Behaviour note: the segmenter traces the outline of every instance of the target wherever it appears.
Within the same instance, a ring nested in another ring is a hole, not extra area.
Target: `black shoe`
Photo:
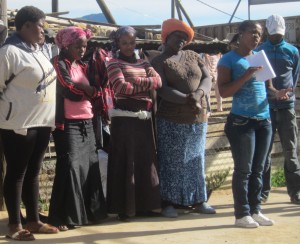
[[[204,214],[216,214],[216,210],[206,202],[201,203],[203,204],[198,205],[195,209],[196,212]]]
[[[150,211],[138,211],[135,216],[138,217],[161,217],[161,213]]]
[[[118,220],[124,222],[129,222],[129,216],[125,214],[118,214]]]
[[[291,197],[291,202],[295,204],[300,204],[300,192],[298,192],[298,193]]]

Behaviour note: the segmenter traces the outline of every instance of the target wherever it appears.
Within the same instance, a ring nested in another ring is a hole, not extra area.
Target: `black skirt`
[[[64,131],[58,130],[54,131],[53,134],[57,156],[56,173],[54,181],[50,203],[48,222],[54,226],[63,225],[83,225],[97,223],[102,219],[106,217],[106,205],[101,182],[99,163],[96,150],[92,121],[90,120],[66,120]]]
[[[107,193],[107,198],[108,212],[111,213],[125,214],[129,216],[133,216],[138,212],[150,211],[161,207],[159,183],[157,169],[157,160],[152,119],[145,120],[129,117],[113,117],[111,120],[111,129],[110,146],[108,158]],[[126,106],[129,111],[131,106]],[[139,103],[135,101],[135,106]]]

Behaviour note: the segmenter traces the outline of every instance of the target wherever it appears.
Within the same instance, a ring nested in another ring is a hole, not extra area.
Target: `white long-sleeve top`
[[[37,47],[35,51],[20,48],[16,45],[6,44],[0,50],[0,128],[13,130],[17,133],[22,134],[26,134],[28,128],[37,127],[55,127],[55,114],[56,92],[56,73],[52,65],[45,55]]]

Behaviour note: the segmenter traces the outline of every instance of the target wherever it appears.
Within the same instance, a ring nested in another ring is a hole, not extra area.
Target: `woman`
[[[156,115],[158,146],[158,155],[161,195],[163,202],[163,206],[162,215],[166,217],[177,217],[177,212],[173,205],[179,205],[187,207],[192,206],[200,213],[215,213],[214,209],[206,203],[207,197],[205,179],[205,160],[204,156],[207,125],[207,106],[205,96],[209,94],[211,87],[211,80],[208,72],[198,54],[190,50],[184,51],[181,49],[193,39],[194,31],[185,23],[176,19],[168,19],[162,23],[162,41],[164,48],[163,53],[152,60],[153,66],[160,75],[162,79],[162,87],[157,91],[161,99]]]
[[[257,23],[248,20],[241,23],[239,27],[239,44],[237,48],[225,54],[218,63],[218,79],[219,91],[222,97],[228,97],[233,96],[232,107],[225,126],[225,132],[231,145],[231,149],[234,162],[234,169],[232,181],[232,188],[234,201],[235,219],[235,225],[240,227],[253,228],[263,225],[273,225],[273,221],[269,219],[261,213],[260,199],[260,195],[262,187],[262,174],[271,138],[271,125],[269,111],[269,107],[266,93],[265,82],[256,79],[255,72],[259,71],[263,67],[250,67],[247,57],[254,54],[254,50],[260,41],[262,33],[262,27]]]
[[[58,75],[57,86],[56,129],[53,133],[57,158],[56,171],[50,204],[48,222],[59,227],[60,230],[67,230],[72,227],[96,223],[106,217],[106,207],[101,182],[99,166],[96,149],[92,121],[93,115],[92,110],[91,99],[96,98],[99,94],[96,88],[90,84],[86,74],[86,66],[80,60],[83,56],[86,50],[87,42],[91,34],[91,30],[83,30],[77,27],[66,27],[58,32],[55,39],[56,43],[61,50],[59,55],[54,58],[53,63]]]
[[[219,112],[223,111],[222,102],[222,98],[219,93],[218,86],[216,82],[217,80],[217,65],[222,55],[217,49],[215,50],[214,50],[210,53],[204,53],[202,57],[203,60],[209,72],[210,76],[212,80],[213,88],[215,92],[215,95],[217,103],[217,111]],[[210,95],[209,93],[208,98],[209,107],[211,107],[210,100]]]
[[[136,32],[132,27],[124,26],[111,34],[113,58],[107,64],[108,79],[114,91],[115,97],[115,109],[111,109],[109,112],[111,119],[111,128],[110,147],[108,163],[107,190],[107,197],[108,211],[111,213],[117,213],[120,220],[124,221],[138,213],[145,214],[149,211],[160,208],[159,182],[156,168],[157,164],[151,112],[152,103],[150,92],[160,87],[161,83],[160,77],[154,70],[147,61],[136,58],[134,51],[136,44]]]
[[[41,10],[31,6],[27,6],[20,9],[16,15],[15,19],[16,33],[7,39],[0,52],[0,129],[4,152],[7,164],[7,170],[4,182],[4,195],[9,217],[8,232],[7,237],[16,240],[34,240],[32,233],[58,233],[57,228],[43,223],[39,220],[38,209],[39,187],[39,173],[45,152],[48,145],[51,130],[54,126],[55,110],[55,105],[56,73],[48,59],[44,56],[37,44],[43,35],[43,27],[45,20],[45,15]],[[20,209],[21,199],[25,206],[27,223],[25,230],[21,223]]]

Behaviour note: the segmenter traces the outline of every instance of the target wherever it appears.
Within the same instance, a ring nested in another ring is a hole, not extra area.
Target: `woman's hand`
[[[204,94],[203,90],[200,89],[187,95],[187,103],[191,105],[194,111],[199,112],[202,108],[201,103],[201,99],[204,95]]]
[[[94,92],[94,87],[91,86],[87,84],[79,83],[77,83],[75,84],[76,88],[77,88],[83,91],[84,91],[84,92],[88,97],[92,97]]]
[[[245,80],[249,80],[253,77],[255,77],[255,72],[256,72],[262,69],[262,66],[258,66],[256,67],[249,67],[246,71],[243,76],[244,76]]]
[[[155,75],[155,74],[154,70],[150,69],[147,69],[146,71],[147,77],[154,77]]]

